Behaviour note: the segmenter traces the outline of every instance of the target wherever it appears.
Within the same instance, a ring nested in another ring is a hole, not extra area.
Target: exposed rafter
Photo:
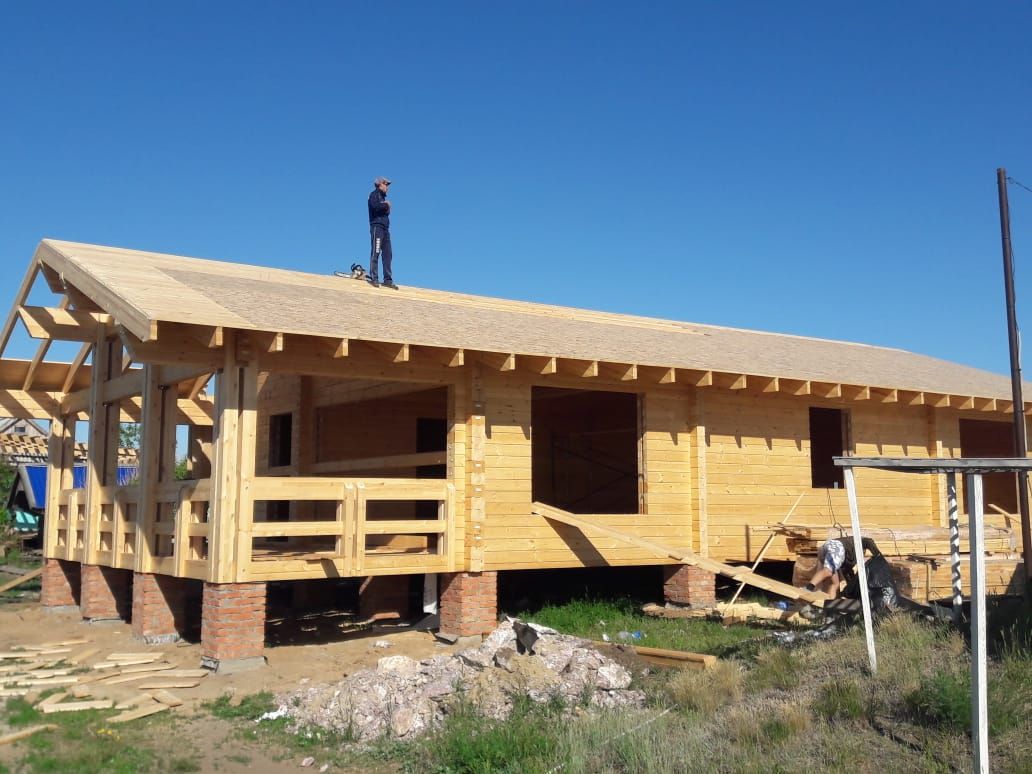
[[[22,306],[18,309],[19,317],[31,337],[39,339],[54,339],[72,341],[96,341],[99,329],[109,324],[112,318],[106,314],[91,312],[82,312],[68,309],[30,306]]]

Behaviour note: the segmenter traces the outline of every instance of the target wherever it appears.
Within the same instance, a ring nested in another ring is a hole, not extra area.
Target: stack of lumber
[[[889,564],[899,592],[910,599],[921,602],[952,598],[952,574],[949,555],[936,555],[889,558]],[[985,557],[986,575],[986,592],[991,595],[1021,595],[1024,590],[1024,566],[1019,554],[1002,554]],[[970,593],[970,564],[968,554],[961,557],[960,568],[963,594],[966,598]]]
[[[104,655],[97,647],[73,648],[90,644],[88,639],[73,639],[34,645],[15,645],[0,653],[0,697],[21,697],[33,704],[44,714],[114,709],[122,712],[106,719],[106,723],[123,723],[158,713],[184,704],[171,690],[195,688],[209,673],[201,668],[187,668],[167,660],[161,651],[115,652]],[[23,732],[0,737],[0,745],[26,737]],[[33,732],[46,730],[47,726],[39,726]]]
[[[782,609],[761,604],[740,602],[731,604],[721,602],[712,607],[691,609],[674,607],[666,607],[655,604],[648,604],[642,607],[644,614],[666,618],[711,619],[720,620],[723,624],[743,623],[761,621],[773,621],[786,624],[806,626],[812,623],[799,615],[796,609]]]
[[[862,536],[873,538],[885,556],[933,555],[950,554],[949,528],[930,526],[887,527],[871,526],[861,529]],[[852,537],[851,529],[840,529],[826,525],[774,525],[767,527],[751,527],[755,533],[774,532],[785,536],[789,550],[798,554],[811,554],[816,552],[821,544],[829,538]],[[1017,548],[1013,530],[1003,527],[985,526],[985,550],[987,554],[1008,554]],[[968,549],[968,538],[966,526],[961,528],[960,551],[966,553]]]

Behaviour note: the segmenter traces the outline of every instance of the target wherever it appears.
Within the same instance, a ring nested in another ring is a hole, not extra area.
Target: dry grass
[[[667,694],[672,703],[679,708],[700,713],[704,715],[710,715],[726,704],[740,700],[743,694],[745,673],[741,665],[734,661],[719,661],[711,668],[703,671],[687,669],[681,670],[668,681]]]

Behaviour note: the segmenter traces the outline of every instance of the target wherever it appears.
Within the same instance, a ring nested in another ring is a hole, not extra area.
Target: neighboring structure
[[[1002,376],[898,350],[413,289],[388,293],[351,280],[127,250],[46,240],[38,248],[0,342],[4,346],[18,318],[35,338],[83,341],[75,363],[0,360],[0,410],[52,421],[50,475],[63,483],[48,493],[43,604],[81,604],[86,618],[119,614],[131,593],[133,630],[143,638],[174,636],[191,583],[203,584],[202,645],[208,663],[257,659],[262,651],[266,582],[362,576],[365,606],[405,596],[410,578],[440,600],[442,629],[470,635],[493,627],[499,574],[539,568],[665,565],[667,598],[694,603],[713,597],[713,575],[648,551],[649,541],[725,561],[748,561],[797,499],[794,523],[833,525],[849,513],[833,456],[1009,456],[1010,380]],[[942,481],[858,470],[866,522],[892,528],[947,524]],[[141,421],[143,436],[139,484],[118,487],[113,479],[119,421]],[[642,540],[600,538],[534,513],[535,500]],[[89,418],[90,473],[84,489],[72,488],[74,426]],[[63,300],[57,309],[23,306],[37,271]],[[190,481],[174,480],[176,425],[188,425]],[[1014,512],[1013,482],[990,484],[987,501]],[[795,556],[781,538],[768,549],[768,559]],[[214,401],[203,388],[214,377]]]

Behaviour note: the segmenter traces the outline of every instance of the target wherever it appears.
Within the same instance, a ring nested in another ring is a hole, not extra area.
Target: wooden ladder
[[[729,565],[698,555],[693,551],[659,544],[589,520],[585,518],[535,501],[532,505],[532,513],[548,519],[576,527],[590,539],[591,533],[606,536],[649,551],[657,555],[724,576],[771,593],[794,600],[801,600],[820,607],[830,598],[820,592],[811,592],[755,573],[745,568]]]

